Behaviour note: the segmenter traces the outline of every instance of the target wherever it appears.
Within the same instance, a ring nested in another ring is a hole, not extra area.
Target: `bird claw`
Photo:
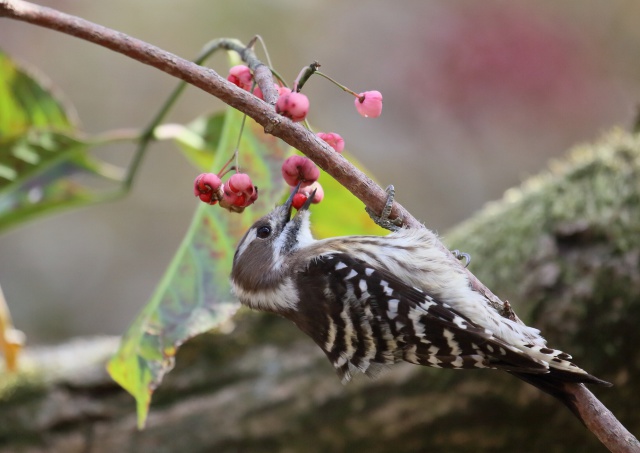
[[[453,257],[457,258],[459,260],[465,259],[465,267],[466,269],[469,265],[471,261],[471,255],[467,253],[461,252],[457,249],[450,252],[455,256]]]
[[[379,216],[366,206],[365,209],[370,218],[378,225],[383,228],[393,232],[398,231],[402,226],[403,222],[402,218],[389,219],[392,208],[395,195],[395,190],[393,185],[389,185],[385,190],[387,194],[387,199],[381,214]]]

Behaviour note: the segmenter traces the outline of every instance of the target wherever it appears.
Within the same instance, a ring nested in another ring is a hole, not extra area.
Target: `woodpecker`
[[[241,303],[253,309],[274,313],[292,321],[323,350],[344,383],[359,371],[373,377],[385,366],[401,361],[438,368],[463,369],[493,368],[506,371],[560,399],[580,418],[570,396],[562,387],[565,382],[611,385],[574,365],[569,354],[548,347],[539,330],[502,316],[483,295],[472,288],[465,270],[451,261],[446,252],[435,244],[435,236],[426,229],[398,228],[387,236],[349,236],[315,240],[311,234],[309,206],[313,196],[291,217],[294,190],[290,198],[254,224],[241,239],[234,256],[231,278],[232,288]]]

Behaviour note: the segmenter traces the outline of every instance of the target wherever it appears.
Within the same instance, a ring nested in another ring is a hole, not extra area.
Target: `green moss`
[[[514,287],[527,278],[529,268],[523,264],[540,258],[542,238],[571,239],[573,235],[587,234],[591,241],[602,239],[613,245],[619,253],[640,247],[640,235],[638,231],[640,221],[640,137],[615,128],[596,144],[578,146],[570,152],[567,158],[552,162],[548,170],[526,181],[518,188],[508,190],[502,200],[488,204],[482,211],[447,234],[444,241],[452,248],[457,248],[471,254],[474,259],[471,269],[481,281],[495,292],[504,292],[506,298],[519,296],[519,291]]]
[[[16,404],[28,399],[41,396],[45,390],[45,378],[32,371],[21,371],[16,373],[8,373],[0,374],[0,411],[3,405],[12,404]]]

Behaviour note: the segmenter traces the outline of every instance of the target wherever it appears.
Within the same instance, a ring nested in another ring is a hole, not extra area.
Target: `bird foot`
[[[389,185],[386,189],[387,199],[381,214],[379,216],[366,206],[365,209],[372,220],[378,225],[383,228],[393,232],[398,231],[402,226],[402,218],[389,219],[389,216],[391,212],[395,195],[395,190],[393,185]]]
[[[466,269],[469,265],[471,261],[471,255],[467,253],[461,252],[457,249],[450,252],[459,260],[465,259],[465,267]]]

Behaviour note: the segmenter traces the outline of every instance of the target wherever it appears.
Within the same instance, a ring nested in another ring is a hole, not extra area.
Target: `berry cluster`
[[[232,212],[242,212],[244,208],[254,203],[258,197],[258,188],[254,186],[249,175],[242,173],[237,173],[231,176],[225,185],[222,182],[220,176],[212,173],[202,173],[194,180],[194,195],[207,204],[214,205],[219,202],[220,206]]]
[[[311,74],[316,73],[330,80],[355,97],[355,108],[362,116],[372,118],[380,116],[382,109],[382,94],[377,91],[368,91],[357,94],[316,70],[320,65],[315,63],[304,69],[295,81],[293,90],[274,83],[279,95],[275,108],[276,112],[295,122],[305,121],[310,106],[309,99],[299,91]],[[202,201],[211,205],[217,204],[233,212],[242,212],[244,208],[254,203],[258,196],[258,189],[253,184],[249,175],[242,173],[233,174],[226,183],[222,182],[224,167],[219,174],[205,173],[198,176],[194,183],[194,194]],[[299,186],[298,193],[294,195],[293,206],[299,209],[313,193],[313,203],[318,203],[324,198],[324,191],[317,180],[321,172],[309,158],[301,156],[293,156],[285,160],[282,166],[282,176],[291,187]],[[258,98],[263,99],[263,94],[260,88],[256,85],[250,68],[244,65],[236,65],[230,69],[227,80],[247,91],[251,92]],[[332,132],[318,132],[317,136],[340,154],[345,146],[345,141],[339,134]]]
[[[307,114],[309,109],[309,101],[306,95],[298,92],[293,92],[289,89],[285,87],[279,89],[279,97],[276,103],[275,108],[276,112],[290,119],[295,122],[299,122],[305,120]]]
[[[306,95],[293,91],[285,86],[275,85],[278,91],[279,97],[275,106],[276,112],[290,119],[295,122],[300,122],[305,120],[309,109],[309,101]],[[258,98],[263,99],[263,94],[260,88],[256,84],[254,88],[253,76],[249,68],[244,65],[238,65],[231,68],[228,75],[227,80],[247,91],[251,91]]]
[[[247,91],[251,91],[253,84],[253,76],[250,70],[247,66],[243,65],[237,65],[230,68],[229,73],[227,80],[243,89]]]
[[[324,197],[324,192],[322,187],[317,180],[320,175],[320,171],[316,165],[309,158],[296,155],[288,158],[284,161],[281,171],[284,179],[288,185],[295,188],[300,183],[297,194],[293,197],[293,206],[298,210],[312,194],[315,190],[315,194],[312,203],[319,203]]]

